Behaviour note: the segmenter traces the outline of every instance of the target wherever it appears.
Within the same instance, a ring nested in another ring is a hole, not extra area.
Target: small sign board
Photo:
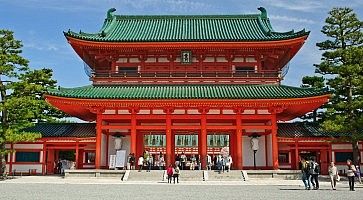
[[[109,169],[115,169],[116,167],[116,155],[110,155],[109,158]]]
[[[181,63],[184,64],[191,64],[192,62],[192,52],[190,51],[181,51]]]
[[[119,168],[123,168],[125,167],[126,159],[126,150],[117,150],[116,153],[116,166],[114,167]]]

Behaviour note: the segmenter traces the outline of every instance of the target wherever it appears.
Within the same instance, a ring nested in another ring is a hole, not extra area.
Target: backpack
[[[316,163],[314,163],[314,170],[315,174],[320,174],[320,168],[318,164]]]
[[[169,176],[173,175],[173,170],[170,166],[167,170],[167,175],[169,175]]]
[[[310,169],[310,163],[306,161],[305,161],[301,163],[301,170],[306,173],[309,173]]]

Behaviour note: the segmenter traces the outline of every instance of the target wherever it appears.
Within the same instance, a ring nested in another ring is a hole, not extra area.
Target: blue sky
[[[287,0],[216,0],[101,0],[0,0],[0,29],[9,29],[14,31],[16,38],[24,42],[23,56],[30,60],[30,67],[39,68],[43,67],[52,68],[54,72],[54,77],[62,87],[75,87],[91,84],[84,72],[82,61],[69,46],[62,32],[70,29],[75,31],[96,32],[101,28],[107,10],[113,6],[117,9],[116,14],[150,15],[155,14],[236,14],[259,13],[257,8],[261,6],[266,8],[274,29],[278,31],[300,30],[304,28],[312,31],[306,43],[300,51],[293,59],[290,64],[290,70],[282,84],[300,86],[302,76],[314,74],[313,64],[319,62],[321,53],[315,45],[319,41],[325,40],[320,31],[329,10],[334,7],[343,6],[348,6],[354,9],[361,20],[363,16],[363,0],[350,0],[349,4],[344,0]]]

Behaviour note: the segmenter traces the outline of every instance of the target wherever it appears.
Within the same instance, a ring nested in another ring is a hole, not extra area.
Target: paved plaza
[[[24,177],[13,180],[0,181],[0,199],[33,199],[53,199],[57,200],[84,199],[88,200],[111,199],[126,199],[130,200],[137,199],[146,199],[150,200],[157,199],[206,199],[210,200],[217,199],[219,200],[224,199],[267,199],[271,200],[290,199],[296,200],[309,199],[329,200],[334,199],[361,199],[363,195],[363,188],[359,185],[355,192],[350,192],[346,182],[339,183],[337,191],[331,191],[328,182],[322,182],[321,190],[315,191],[306,191],[298,180],[292,181],[274,180],[270,179],[264,180],[253,180],[245,182],[235,182],[231,181],[225,182],[182,182],[176,185],[163,182],[122,182],[118,180],[110,179],[64,179],[57,177]]]

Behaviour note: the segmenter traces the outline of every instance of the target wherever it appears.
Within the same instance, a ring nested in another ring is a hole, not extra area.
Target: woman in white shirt
[[[143,156],[140,156],[138,160],[139,172],[141,172],[144,161],[144,160]]]
[[[336,190],[336,183],[338,179],[338,175],[339,177],[337,169],[334,163],[335,162],[331,162],[328,170],[329,172],[330,180],[332,189],[335,190]]]

